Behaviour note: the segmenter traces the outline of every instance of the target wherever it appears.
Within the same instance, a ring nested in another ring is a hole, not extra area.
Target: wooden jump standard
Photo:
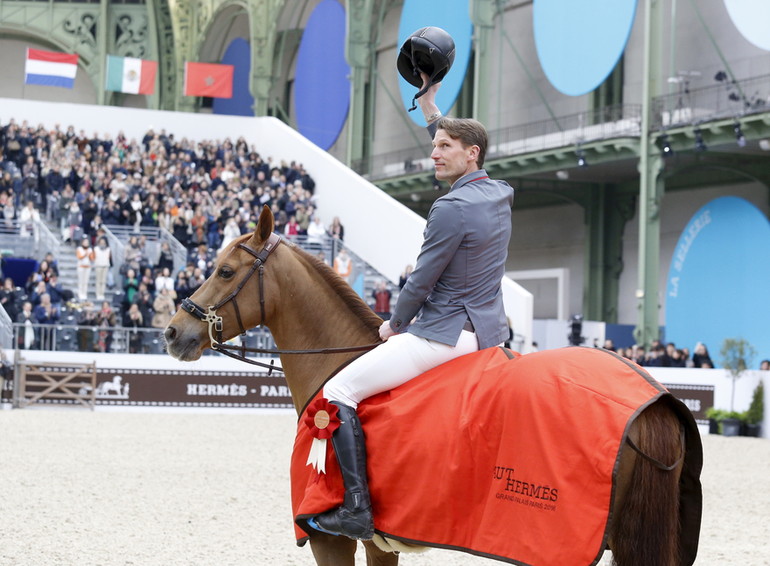
[[[17,363],[15,397],[15,406],[22,408],[28,407],[43,400],[59,399],[75,401],[93,410],[95,405],[97,371],[95,362],[90,364],[64,363],[35,363],[19,360]]]

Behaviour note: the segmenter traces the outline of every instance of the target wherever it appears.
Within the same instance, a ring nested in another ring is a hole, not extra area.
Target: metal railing
[[[600,109],[490,131],[487,158],[491,159],[618,137],[639,137],[641,133],[641,118],[642,106],[637,103],[604,107]],[[738,118],[746,115],[770,111],[770,74],[732,82],[725,76],[714,85],[700,88],[689,88],[683,79],[677,92],[652,99],[652,131],[726,118]],[[372,180],[393,177],[432,169],[432,162],[429,157],[430,144],[424,144],[358,161],[352,165],[354,170]]]
[[[163,329],[150,328],[104,327],[77,324],[78,313],[74,311],[63,311],[61,320],[52,324],[35,324],[27,325],[11,321],[4,309],[0,309],[0,344],[6,348],[20,347],[25,350],[25,340],[31,341],[31,349],[58,351],[100,351],[112,353],[163,353]],[[376,279],[389,279],[374,269],[339,240],[326,236],[319,239],[305,236],[284,237],[309,253],[321,256],[328,265],[332,265],[334,258],[344,246],[353,263],[353,272],[350,279],[352,284],[360,275],[364,287],[359,290],[366,303]],[[243,338],[247,346],[258,348],[275,348],[271,333],[265,327],[247,331]],[[123,247],[120,238],[107,228],[106,233],[113,252]],[[396,286],[390,281],[394,301],[397,294]]]
[[[112,274],[113,281],[120,281],[120,268],[125,256],[125,245],[110,229],[106,224],[101,228],[103,228],[111,253],[113,265],[110,270]]]
[[[172,233],[162,227],[159,232],[160,244],[168,243],[174,259],[174,273],[176,273],[185,267],[187,262],[187,250],[178,239],[175,238]],[[157,253],[160,254],[160,247]]]
[[[594,141],[624,137],[637,137],[641,135],[641,120],[642,106],[637,104],[627,104],[609,106],[599,109],[560,117],[556,120],[543,120],[491,131],[489,135],[490,143],[487,153],[488,159],[561,147],[566,147]]]
[[[145,257],[150,265],[156,265],[160,256],[162,243],[168,243],[172,253],[174,262],[174,274],[185,267],[187,262],[187,249],[169,231],[162,228],[141,226],[137,231],[133,226],[115,225],[105,225],[105,230],[115,258],[115,270],[119,269],[120,264],[124,263],[126,245],[131,236],[144,236],[146,240],[144,251]]]
[[[626,137],[639,137],[641,133],[641,118],[642,106],[638,104],[626,104],[610,106],[595,110],[559,117],[555,120],[543,120],[490,131],[487,159],[491,159],[554,148],[571,146],[598,140]],[[424,146],[416,146],[395,152],[374,156],[369,159],[359,161],[352,166],[358,173],[366,176],[370,179],[380,179],[432,169],[432,160],[428,157],[430,152],[430,144],[426,142]]]
[[[17,347],[21,349],[70,352],[71,351],[89,352],[165,354],[163,329],[153,328],[138,328],[118,326],[106,327],[72,324],[33,324],[15,323],[9,326],[12,333],[8,338],[8,346],[3,343],[5,348]],[[239,343],[242,339],[247,347],[256,348],[275,348],[275,343],[269,331],[263,327],[247,331],[242,337],[235,338],[231,343]],[[209,349],[205,354],[214,354]],[[0,319],[0,330],[3,323]]]
[[[334,259],[341,249],[345,249],[352,262],[352,272],[349,280],[352,286],[360,274],[363,280],[363,288],[361,292],[361,298],[368,303],[373,286],[373,282],[379,279],[387,281],[390,285],[394,301],[397,295],[397,286],[384,275],[369,264],[341,241],[328,236],[323,237],[320,241],[311,239],[306,236],[284,236],[284,238],[312,254],[323,253],[323,258],[327,265],[333,266]]]
[[[53,234],[47,224],[41,220],[32,222],[23,222],[18,219],[3,219],[0,223],[0,249],[3,255],[12,255],[16,257],[26,257],[41,260],[49,251],[56,257],[61,257],[61,240]]]
[[[746,115],[770,111],[770,74],[732,82],[725,77],[712,86],[694,89],[689,88],[684,81],[680,82],[679,92],[654,98],[652,102],[653,130],[657,130],[727,118],[738,118]]]
[[[4,308],[0,307],[0,347],[7,349],[13,347],[13,321],[12,321]]]
[[[119,246],[116,263],[124,263],[126,244],[132,236],[145,237],[146,243],[143,251],[145,257],[150,264],[154,265],[160,252],[160,228],[154,227],[140,226],[138,230],[132,226],[112,224],[104,226],[108,230]],[[111,246],[113,241],[110,241]]]

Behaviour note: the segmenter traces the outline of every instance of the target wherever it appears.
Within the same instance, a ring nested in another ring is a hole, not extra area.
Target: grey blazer
[[[408,331],[420,337],[455,346],[466,321],[470,320],[476,332],[480,349],[503,343],[510,336],[502,300],[501,280],[504,274],[511,229],[511,209],[513,202],[513,188],[504,181],[489,179],[484,169],[466,175],[455,182],[448,193],[435,201],[429,213],[424,235],[424,241],[413,271],[399,295],[390,322],[391,328],[396,332]],[[419,314],[417,321],[410,325],[410,321]]]

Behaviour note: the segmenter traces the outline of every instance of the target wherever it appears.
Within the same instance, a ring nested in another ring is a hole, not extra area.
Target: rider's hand
[[[384,321],[381,325],[379,329],[379,333],[380,337],[383,342],[388,340],[392,336],[396,334],[391,327],[388,321]]]
[[[429,87],[424,95],[417,99],[417,101],[426,119],[430,116],[439,111],[439,110],[435,102],[436,95],[441,83],[435,83]],[[421,89],[426,87],[430,82],[430,77],[426,73],[422,72],[420,73],[423,83]]]
[[[441,85],[441,82],[437,82],[430,86],[423,97],[428,97],[428,100],[434,100],[437,92]],[[430,82],[430,76],[424,72],[420,72],[420,76],[422,80],[421,90],[425,88]]]

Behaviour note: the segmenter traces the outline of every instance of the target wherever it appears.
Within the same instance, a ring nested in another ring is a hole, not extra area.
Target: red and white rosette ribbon
[[[325,469],[327,446],[327,440],[331,438],[335,430],[339,427],[340,423],[338,415],[338,407],[334,405],[324,398],[319,398],[310,405],[308,407],[303,421],[310,431],[313,438],[306,465],[312,465],[318,474],[325,474]]]

